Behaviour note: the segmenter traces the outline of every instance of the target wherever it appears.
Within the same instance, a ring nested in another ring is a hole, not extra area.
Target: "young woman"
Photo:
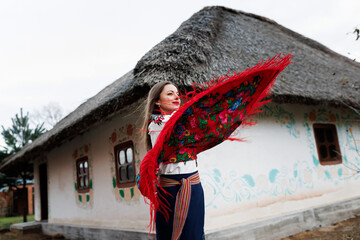
[[[194,240],[203,239],[204,233],[204,196],[202,187],[199,179],[196,154],[190,154],[187,159],[180,161],[174,157],[167,159],[163,159],[159,164],[158,174],[161,186],[167,193],[158,188],[157,192],[161,195],[161,199],[166,202],[166,206],[160,206],[160,208],[156,213],[156,235],[158,240],[181,239],[183,240],[188,239]],[[180,107],[181,101],[177,87],[170,82],[164,81],[153,86],[149,93],[145,110],[143,129],[148,129],[147,133],[144,137],[148,151],[154,146],[159,135],[165,124],[171,117],[176,110]]]
[[[204,196],[197,169],[197,154],[213,147],[227,140],[241,140],[230,136],[240,125],[254,124],[249,117],[258,111],[259,107],[268,102],[266,98],[275,81],[277,75],[291,63],[291,54],[283,57],[279,54],[272,58],[240,73],[236,73],[232,76],[223,76],[202,85],[194,85],[194,90],[185,94],[186,102],[180,106],[180,99],[176,86],[169,82],[158,83],[150,91],[147,104],[143,129],[148,129],[147,143],[150,149],[141,162],[137,180],[139,189],[150,207],[150,226],[152,227],[155,219],[158,239],[202,239],[204,222]]]

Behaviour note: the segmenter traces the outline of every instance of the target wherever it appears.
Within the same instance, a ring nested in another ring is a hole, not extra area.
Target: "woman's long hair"
[[[165,86],[166,85],[171,84],[175,86],[177,89],[177,86],[171,82],[169,81],[163,81],[154,85],[151,89],[148,94],[147,100],[143,115],[142,134],[142,139],[145,143],[147,151],[151,149],[152,148],[151,141],[150,137],[148,133],[148,126],[150,122],[150,116],[153,114],[160,114],[160,110],[159,108],[155,103],[159,100],[160,96],[161,93]]]

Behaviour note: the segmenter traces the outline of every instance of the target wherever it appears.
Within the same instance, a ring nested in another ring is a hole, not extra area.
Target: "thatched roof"
[[[179,86],[188,87],[194,82],[205,82],[216,76],[229,72],[239,72],[255,65],[263,58],[264,60],[281,52],[286,53],[293,52],[293,63],[280,74],[272,92],[274,102],[292,102],[312,104],[320,103],[325,104],[339,105],[343,104],[355,106],[360,106],[360,64],[338,54],[318,43],[286,28],[269,19],[256,15],[221,7],[206,7],[186,21],[171,35],[158,44],[141,58],[134,69],[113,83],[84,103],[62,120],[51,130],[47,132],[16,154],[6,159],[0,167],[2,171],[9,171],[15,163],[26,162],[78,135],[115,114],[128,105],[142,98],[154,83],[164,80],[170,80]]]

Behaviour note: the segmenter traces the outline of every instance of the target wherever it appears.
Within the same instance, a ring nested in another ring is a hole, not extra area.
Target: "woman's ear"
[[[160,100],[159,100],[154,103],[159,106],[160,106]]]

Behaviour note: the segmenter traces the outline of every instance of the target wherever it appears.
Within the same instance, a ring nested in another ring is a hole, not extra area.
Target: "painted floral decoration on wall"
[[[114,150],[115,146],[125,142],[132,141],[134,145],[135,161],[136,175],[140,165],[140,161],[139,152],[137,151],[138,145],[134,137],[134,127],[131,123],[114,130],[109,137],[109,152],[111,164],[112,182],[113,192],[117,200],[124,201],[129,204],[136,202],[140,199],[140,192],[135,183],[133,187],[119,188],[116,182],[116,167],[115,161]]]
[[[76,201],[78,206],[85,208],[92,208],[93,204],[93,188],[92,184],[93,182],[92,163],[91,144],[85,144],[73,150],[72,158],[73,160],[73,169],[74,185],[75,195]],[[87,172],[88,177],[80,184],[86,184],[87,190],[83,191],[79,189],[78,182],[78,170],[82,172]],[[87,159],[86,163],[82,164],[80,169],[78,169],[77,162],[80,159]]]

